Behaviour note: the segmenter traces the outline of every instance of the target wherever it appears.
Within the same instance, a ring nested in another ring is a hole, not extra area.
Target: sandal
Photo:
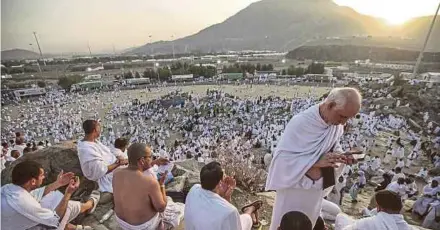
[[[100,192],[97,190],[93,190],[88,199],[86,200],[93,200],[93,205],[92,209],[91,209],[87,212],[86,213],[86,214],[90,214],[94,212],[99,202],[100,198]]]
[[[254,202],[243,207],[242,208],[241,210],[243,214],[244,212],[244,210],[249,207],[254,206],[255,206],[255,211],[256,211],[262,207],[263,203],[261,200],[258,200]]]
[[[76,230],[93,230],[93,228],[89,226],[77,225],[76,226]]]

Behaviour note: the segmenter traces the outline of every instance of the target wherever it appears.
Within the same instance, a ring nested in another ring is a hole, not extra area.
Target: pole
[[[116,56],[116,53],[114,44],[112,44],[113,50],[114,55]]]
[[[419,66],[422,60],[423,56],[423,54],[429,41],[430,36],[434,26],[436,19],[437,16],[439,12],[440,8],[440,2],[437,8],[436,13],[435,13],[432,21],[428,32],[422,49],[420,53],[419,54],[416,64],[413,71],[412,77],[413,79],[415,78],[419,68]]]
[[[36,32],[33,32],[35,38],[39,51],[41,59],[43,60],[44,66],[46,66],[46,63],[43,57],[43,56],[40,45],[38,39],[36,35]]]
[[[37,65],[41,78],[44,79],[41,68],[39,64],[38,59],[37,60]],[[34,49],[32,44],[28,44],[31,46],[33,53],[34,51]],[[37,80],[35,77],[35,85],[37,85]]]
[[[175,55],[174,44],[174,36],[172,36],[172,40],[173,38],[172,43],[172,49],[173,55],[173,59],[175,59]]]
[[[90,57],[92,57],[91,49],[88,41],[88,48]]]

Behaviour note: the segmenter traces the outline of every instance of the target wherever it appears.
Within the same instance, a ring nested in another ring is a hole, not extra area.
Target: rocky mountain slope
[[[348,7],[340,6],[330,0],[263,0],[252,4],[224,21],[204,29],[197,33],[174,41],[174,48],[176,53],[180,53],[192,51],[209,52],[252,49],[257,50],[267,49],[285,51],[313,42],[321,43],[330,37],[337,37],[347,39],[357,35],[370,36],[400,37],[388,46],[404,48],[417,48],[425,36],[431,17],[416,18],[401,26],[390,27],[379,19],[361,14]],[[155,53],[172,53],[173,42],[161,41],[139,47],[128,52],[130,54],[141,54],[150,53],[153,49]],[[431,42],[440,40],[440,23],[437,23]],[[427,50],[440,49],[440,43],[432,42]],[[401,40],[400,36],[411,37]]]
[[[35,59],[39,57],[39,55],[38,53],[27,50],[21,49],[10,49],[12,50],[7,50],[1,51],[1,59],[4,60],[8,60],[27,59]]]

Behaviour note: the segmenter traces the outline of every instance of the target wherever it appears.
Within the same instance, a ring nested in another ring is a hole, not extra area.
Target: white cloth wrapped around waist
[[[120,219],[115,213],[115,218],[118,223],[123,230],[157,230],[158,227],[161,222],[160,214],[158,213],[154,216],[148,221],[147,222],[140,225],[133,225],[126,223],[124,220]]]

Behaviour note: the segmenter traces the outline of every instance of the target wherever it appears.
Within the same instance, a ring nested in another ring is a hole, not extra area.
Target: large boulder
[[[80,194],[89,194],[92,190],[97,188],[97,184],[94,182],[89,180],[83,176],[76,148],[73,146],[68,146],[60,145],[42,149],[25,155],[19,158],[1,172],[1,185],[11,183],[11,176],[13,168],[19,163],[28,160],[32,160],[37,162],[41,164],[44,169],[46,174],[46,178],[43,184],[48,184],[52,183],[56,180],[57,176],[62,170],[65,172],[71,172],[75,173],[75,175],[80,177],[81,184],[79,189],[75,192],[74,196]]]
[[[400,106],[393,109],[397,112],[396,113],[398,114],[406,118],[407,118],[411,117],[414,113],[413,109],[409,108],[411,107],[404,106]]]
[[[380,105],[380,108],[382,108],[386,106],[390,107],[390,108],[394,106],[396,104],[396,100],[397,99],[393,98],[379,97],[381,98],[377,98],[373,100],[373,104],[376,105]]]
[[[200,182],[200,171],[204,164],[193,159],[188,159],[190,160],[179,161],[181,162],[175,162],[175,166],[172,171],[173,176],[185,176],[186,180],[183,189],[183,191],[186,195],[194,184],[199,184]]]

